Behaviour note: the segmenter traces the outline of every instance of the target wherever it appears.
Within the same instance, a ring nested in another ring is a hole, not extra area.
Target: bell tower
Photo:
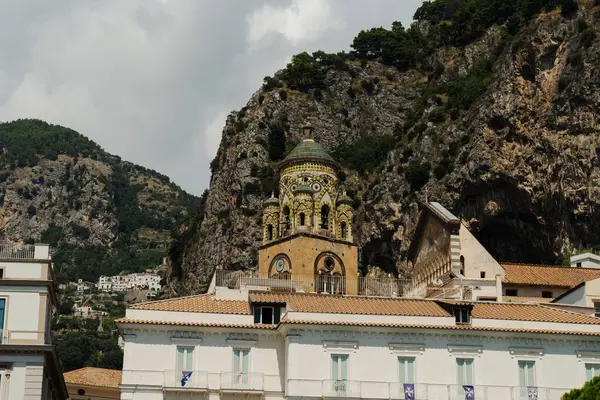
[[[314,280],[312,289],[317,289],[319,277],[357,277],[357,248],[353,241],[352,218],[353,218],[352,199],[341,189],[338,174],[342,167],[314,140],[314,128],[309,123],[301,127],[301,133],[304,138],[279,165],[279,198],[272,196],[263,203],[263,244],[259,250],[259,273],[261,277],[282,278],[284,271],[286,279]],[[344,291],[352,291],[352,287],[344,287]]]

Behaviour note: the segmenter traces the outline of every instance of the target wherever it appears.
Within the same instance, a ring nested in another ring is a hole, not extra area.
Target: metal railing
[[[294,291],[301,292],[329,294],[338,294],[379,297],[419,297],[413,285],[413,281],[409,279],[362,277],[346,277],[327,275],[319,275],[315,277],[296,277],[292,275],[290,279],[269,278],[258,276],[256,272],[244,271],[221,271],[216,271],[215,282],[216,287],[226,287],[232,289],[250,288],[255,287],[268,288],[274,290]]]
[[[35,259],[35,245],[21,245],[23,246],[13,245],[4,244],[0,246],[0,259]]]
[[[402,400],[411,398],[406,391],[412,391],[414,400],[462,400],[466,398],[466,391],[463,385],[449,384],[416,383],[411,386],[406,387],[401,383],[343,380],[325,380],[289,379],[287,383],[286,396],[291,397],[356,398]],[[554,388],[544,387],[528,388],[512,386],[490,385],[473,385],[473,398],[477,400],[529,400],[528,389],[537,391],[537,400],[560,400],[562,395],[572,389],[565,388]]]
[[[322,380],[322,389],[323,397],[333,397],[356,398],[361,398],[361,381],[345,380]]]
[[[228,372],[224,372],[220,374],[220,386],[221,390],[230,391],[248,392],[251,391],[263,391],[264,378],[264,374],[260,373]]]
[[[184,371],[172,370],[164,370],[164,386],[166,390],[179,390],[208,389],[208,372],[204,371],[186,371],[184,376]]]

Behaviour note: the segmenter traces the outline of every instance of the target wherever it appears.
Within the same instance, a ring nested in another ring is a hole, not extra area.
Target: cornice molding
[[[483,351],[483,346],[467,345],[457,345],[451,344],[446,347],[451,356],[473,356],[480,357]]]
[[[576,351],[577,357],[579,362],[585,361],[589,361],[600,362],[600,352],[584,350],[578,350]]]
[[[349,342],[351,341],[322,341],[324,351],[329,352],[336,352],[351,353],[356,352],[359,346],[359,343],[355,341]]]
[[[423,354],[425,350],[425,344],[421,344],[399,343],[389,343],[390,353],[398,355],[414,355],[414,356]]]
[[[535,348],[513,347],[509,347],[509,353],[511,354],[511,358],[515,359],[515,357],[519,358],[532,359],[541,359],[544,354],[544,348]]]

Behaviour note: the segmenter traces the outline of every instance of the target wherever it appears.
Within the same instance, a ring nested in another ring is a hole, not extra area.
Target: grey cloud
[[[216,151],[225,117],[230,110],[241,108],[252,93],[260,86],[263,77],[283,68],[293,54],[303,50],[345,51],[358,31],[375,26],[388,26],[396,19],[408,25],[420,0],[378,0],[370,1],[348,0],[235,1],[157,0],[83,2],[73,0],[33,1],[0,1],[0,46],[3,56],[0,65],[0,120],[23,118],[38,118],[73,128],[100,144],[107,151],[165,174],[191,193],[198,194],[207,186],[210,176],[208,166]],[[277,21],[268,21],[266,31],[255,44],[249,38],[251,20],[258,15],[290,18],[294,25],[285,26]],[[311,23],[327,5],[329,22],[324,26]],[[260,12],[266,8],[276,14]]]

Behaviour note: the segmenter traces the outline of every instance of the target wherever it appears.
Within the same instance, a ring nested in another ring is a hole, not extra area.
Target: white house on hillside
[[[56,299],[51,260],[48,245],[20,246],[5,245],[0,247],[0,400],[29,399],[64,399],[68,398],[66,388],[54,346],[51,340],[51,313],[56,304]]]

